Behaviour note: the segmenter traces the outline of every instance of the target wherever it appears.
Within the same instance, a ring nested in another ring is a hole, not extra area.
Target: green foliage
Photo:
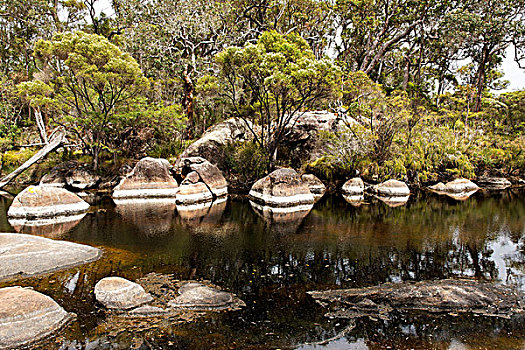
[[[258,144],[251,142],[247,142],[243,143],[233,143],[224,147],[223,152],[225,155],[225,165],[228,170],[236,179],[237,185],[248,188],[256,181],[266,175],[269,162],[268,157],[264,150],[260,148]]]
[[[26,98],[31,106],[37,107],[54,116],[55,122],[66,126],[76,134],[93,157],[94,168],[98,167],[98,157],[103,150],[111,150],[112,133],[119,128],[119,123],[128,114],[119,114],[121,110],[132,104],[140,102],[140,94],[144,94],[149,84],[148,80],[144,77],[136,61],[102,36],[80,32],[55,34],[52,41],[39,40],[35,47],[35,55],[41,63],[44,76],[40,79],[18,85],[20,95]]]
[[[255,141],[261,149],[265,151],[271,166],[275,160],[274,155],[287,127],[292,124],[301,111],[319,106],[327,99],[335,95],[340,75],[339,69],[328,59],[317,60],[305,40],[295,34],[281,35],[273,30],[262,34],[256,44],[247,44],[243,48],[233,47],[227,48],[215,57],[220,70],[219,78],[222,94],[230,103],[234,115],[252,123],[259,128],[252,130]]]

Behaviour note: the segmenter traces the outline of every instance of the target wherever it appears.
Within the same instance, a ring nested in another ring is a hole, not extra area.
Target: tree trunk
[[[189,74],[189,66],[184,71],[184,96],[183,103],[188,120],[187,127],[187,135],[190,140],[193,136],[193,130],[195,125],[194,116],[194,105],[193,107],[194,99],[194,88],[192,80]]]
[[[481,62],[480,62],[476,76],[476,98],[474,107],[472,112],[479,112],[481,109],[482,99],[482,95],[485,83],[486,70],[486,66],[488,62],[489,56],[489,50],[486,44],[483,48]]]
[[[32,157],[24,163],[14,171],[6,176],[0,180],[0,189],[4,187],[13,180],[19,175],[35,163],[45,158],[49,153],[53,151],[61,145],[65,140],[65,130],[61,130],[55,134],[55,135],[46,146],[45,146],[40,150]]]

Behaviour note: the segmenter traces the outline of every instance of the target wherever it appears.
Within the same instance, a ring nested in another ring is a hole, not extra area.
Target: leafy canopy
[[[220,69],[219,78],[223,93],[232,105],[235,115],[258,126],[257,130],[252,129],[256,141],[266,152],[268,156],[273,156],[285,131],[305,110],[318,107],[337,92],[340,78],[340,70],[334,63],[327,59],[318,60],[305,40],[296,34],[282,35],[274,31],[267,31],[262,34],[256,44],[247,44],[243,48],[235,47],[228,48],[217,55],[216,60]]]

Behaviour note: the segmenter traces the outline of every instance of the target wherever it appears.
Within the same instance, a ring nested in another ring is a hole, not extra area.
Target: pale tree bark
[[[6,176],[0,180],[0,189],[4,187],[17,177],[19,175],[29,168],[34,164],[43,159],[51,152],[58,148],[64,143],[66,139],[64,130],[60,129],[54,134],[48,144],[46,145],[33,156],[14,171]]]

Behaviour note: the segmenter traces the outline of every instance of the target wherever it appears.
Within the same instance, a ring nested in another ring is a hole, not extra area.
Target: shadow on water
[[[491,193],[481,192],[462,202],[424,192],[410,198],[406,205],[393,208],[374,198],[367,198],[358,208],[336,196],[322,198],[307,216],[289,224],[275,224],[255,212],[247,200],[237,200],[193,212],[168,205],[115,206],[109,199],[104,200],[77,224],[60,232],[60,238],[101,247],[105,250],[104,258],[94,263],[33,279],[3,282],[0,286],[19,284],[28,285],[53,297],[68,310],[78,313],[77,321],[53,343],[75,347],[89,346],[97,348],[213,348],[318,348],[310,344],[333,338],[325,348],[397,348],[520,348],[524,346],[525,328],[521,319],[503,320],[465,316],[457,317],[447,316],[430,318],[420,314],[394,315],[389,321],[361,319],[341,337],[335,337],[349,325],[346,321],[332,321],[323,316],[324,311],[305,294],[307,290],[369,286],[390,281],[424,280],[454,277],[469,277],[511,284],[525,291],[525,257],[524,253],[525,217],[525,192],[509,191]],[[184,324],[170,321],[148,326],[146,322],[139,331],[108,332],[104,326],[105,315],[95,306],[92,290],[96,281],[105,276],[116,275],[136,279],[152,271],[173,274],[180,279],[207,279],[239,295],[248,304],[244,310],[207,316],[200,321]],[[0,199],[0,231],[13,231],[5,216],[9,200]],[[53,233],[48,230],[40,233],[53,238]]]

